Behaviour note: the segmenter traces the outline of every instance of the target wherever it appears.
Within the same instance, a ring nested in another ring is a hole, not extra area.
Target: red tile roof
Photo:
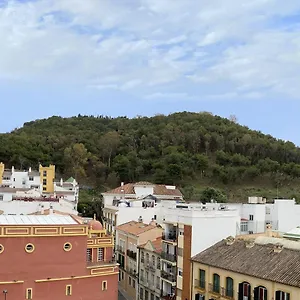
[[[138,236],[143,233],[150,230],[157,228],[156,226],[143,223],[135,221],[130,221],[128,222],[123,224],[116,227],[117,230],[120,230],[124,232],[129,233],[133,235]]]
[[[162,252],[162,237],[159,237],[152,241],[150,241],[153,247],[155,252],[159,254]],[[145,247],[147,243],[146,243],[142,245],[141,244],[140,248],[145,248]]]
[[[154,189],[153,195],[158,195],[163,196],[161,195],[173,196],[182,197],[182,194],[179,189],[175,188],[175,189],[166,188],[168,187],[165,185],[160,185],[154,184],[147,182],[139,182],[137,183],[129,183],[111,190],[110,190],[104,193],[107,194],[135,194],[135,192],[134,187],[138,185],[138,186],[145,185],[153,185]]]

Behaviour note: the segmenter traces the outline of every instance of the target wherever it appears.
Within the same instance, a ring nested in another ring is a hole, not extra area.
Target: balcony
[[[137,254],[137,253],[131,250],[127,250],[127,256],[128,256],[134,260],[136,260]]]
[[[162,290],[161,293],[161,298],[165,300],[176,300],[176,295],[173,293],[171,294],[167,292]]]
[[[167,253],[166,252],[162,252],[161,255],[162,259],[172,262],[176,262],[176,257],[177,259],[176,255]]]
[[[234,299],[234,291],[233,289],[229,289],[225,288],[222,287],[221,290],[221,296],[228,299]]]
[[[211,282],[209,285],[209,292],[212,293],[219,295],[220,295],[221,290],[220,286],[212,284]]]
[[[144,267],[145,269],[150,271],[155,272],[156,271],[155,266],[156,265],[153,265],[149,263],[150,264],[145,264]]]
[[[112,260],[106,261],[89,262],[87,262],[87,268],[99,267],[104,266],[112,266],[117,264],[117,260],[116,262],[113,258]]]
[[[194,282],[194,286],[198,289],[203,290],[201,291],[205,291],[205,286],[206,282],[203,280],[199,280],[195,279]]]
[[[165,242],[169,242],[176,243],[177,241],[177,237],[175,233],[163,233],[162,236],[162,240],[167,241]]]
[[[172,283],[176,283],[176,276],[173,274],[169,273],[165,271],[161,271],[161,278],[166,280]]]
[[[116,245],[115,248],[115,250],[123,254],[125,254],[125,250],[122,246],[118,245]]]
[[[137,273],[135,269],[133,268],[127,268],[126,270],[130,275],[135,277],[136,275],[137,277]]]

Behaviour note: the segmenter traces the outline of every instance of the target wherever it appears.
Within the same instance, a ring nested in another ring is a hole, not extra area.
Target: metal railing
[[[162,258],[171,262],[176,262],[176,255],[167,253],[168,252],[162,252],[161,255]]]
[[[177,241],[177,237],[176,234],[172,234],[168,233],[170,234],[163,233],[162,235],[162,239],[166,241],[176,242]]]
[[[216,294],[220,294],[221,292],[221,288],[220,286],[215,284],[209,283],[209,292],[215,293]]]
[[[176,282],[176,276],[173,274],[163,271],[161,271],[161,278],[165,279],[171,282]]]
[[[221,290],[221,296],[224,297],[228,298],[229,299],[233,299],[234,297],[234,290],[232,289],[230,289],[222,287]]]
[[[201,280],[195,279],[194,282],[195,287],[197,287],[197,288],[205,290],[205,284],[206,284],[205,280]]]

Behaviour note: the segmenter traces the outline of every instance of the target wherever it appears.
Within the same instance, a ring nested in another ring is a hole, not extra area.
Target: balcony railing
[[[115,250],[123,254],[125,254],[125,249],[119,245],[116,245],[115,248]]]
[[[206,282],[203,280],[199,280],[195,279],[194,282],[195,287],[200,289],[205,290],[205,286]]]
[[[176,262],[176,255],[167,253],[166,252],[162,252],[161,255],[162,258],[168,261],[172,262]]]
[[[168,280],[170,282],[175,283],[176,281],[176,276],[173,274],[163,271],[161,271],[161,277],[164,279]]]
[[[220,294],[221,290],[221,289],[219,285],[215,285],[211,283],[209,285],[209,292],[217,294]]]
[[[162,235],[162,239],[166,241],[175,242],[177,241],[177,237],[176,234],[167,233],[163,233]]]
[[[234,291],[233,289],[223,288],[222,286],[221,291],[222,298],[223,297],[225,297],[229,299],[233,299],[234,297]]]
[[[137,276],[137,273],[135,269],[131,268],[128,268],[126,269],[129,274],[133,276]]]
[[[131,250],[127,250],[127,256],[128,256],[133,259],[136,260],[137,253]]]

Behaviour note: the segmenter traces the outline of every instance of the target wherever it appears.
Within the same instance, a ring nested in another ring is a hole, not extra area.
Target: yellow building
[[[0,164],[0,186],[2,184],[2,180],[5,167],[5,166],[1,161]]]
[[[199,300],[231,299],[240,300],[296,300],[300,299],[300,274],[299,270],[300,258],[300,242],[287,239],[269,236],[259,236],[254,239],[246,239],[230,237],[221,241],[204,251],[198,254],[192,258],[192,299]]]
[[[39,167],[40,178],[42,186],[42,189],[43,193],[52,193],[54,192],[54,188],[55,170],[55,166],[53,165],[47,166],[49,167],[43,167],[41,164]]]

